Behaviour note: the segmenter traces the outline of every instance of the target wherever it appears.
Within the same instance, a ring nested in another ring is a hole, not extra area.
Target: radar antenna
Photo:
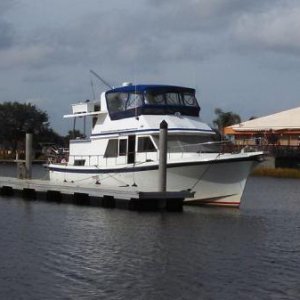
[[[111,89],[113,89],[113,87],[102,78],[94,71],[92,70],[90,70],[91,75],[92,74],[97,78],[105,85]]]

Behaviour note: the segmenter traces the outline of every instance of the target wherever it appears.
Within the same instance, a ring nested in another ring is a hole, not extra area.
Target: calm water
[[[185,207],[183,213],[146,213],[40,202],[30,202],[15,198],[0,198],[0,299],[256,299],[300,299],[300,180],[280,180],[264,178],[250,178],[245,192],[241,210],[192,207]]]

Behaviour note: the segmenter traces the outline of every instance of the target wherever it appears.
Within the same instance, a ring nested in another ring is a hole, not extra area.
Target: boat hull
[[[194,193],[194,197],[189,199],[185,199],[185,203],[192,204],[227,206],[238,207],[246,184],[247,178],[254,165],[259,159],[260,155],[246,156],[248,157],[233,156],[229,159],[221,159],[209,161],[198,160],[168,163],[167,168],[167,191],[175,191],[188,190]],[[153,163],[148,165],[136,166],[130,166],[123,168],[105,168],[73,166],[49,165],[50,176],[50,180],[56,182],[72,182],[77,185],[81,185],[113,187],[120,187],[136,189],[140,191],[157,191],[159,186],[158,180],[159,176],[158,165]]]

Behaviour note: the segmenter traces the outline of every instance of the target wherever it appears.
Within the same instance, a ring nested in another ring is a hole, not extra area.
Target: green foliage
[[[22,148],[25,138],[25,132],[32,132],[34,135],[34,143],[36,144],[43,142],[56,142],[61,141],[62,138],[49,127],[48,120],[48,116],[46,112],[39,110],[36,106],[29,103],[8,102],[0,103],[0,144],[7,149],[16,150],[21,146]]]
[[[283,178],[299,178],[300,180],[300,170],[296,169],[284,168],[273,168],[257,167],[252,173],[252,175],[257,176],[265,176]]]
[[[217,116],[217,117],[214,121],[213,119],[213,124],[222,134],[224,127],[226,127],[232,125],[237,124],[241,122],[241,119],[239,115],[230,111],[229,112],[225,112],[221,109],[220,108],[216,108],[215,111],[214,111]]]

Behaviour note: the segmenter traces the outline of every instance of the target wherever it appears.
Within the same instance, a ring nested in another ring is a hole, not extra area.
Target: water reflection
[[[300,227],[299,204],[295,197],[300,191],[299,185],[294,181],[285,181],[251,178],[246,189],[241,209],[226,209],[195,207],[185,207],[183,213],[146,213],[40,202],[30,202],[12,198],[0,198],[0,299],[19,299],[21,294],[23,299],[207,299],[297,299],[300,294],[298,286],[300,276],[297,268],[300,262],[300,240],[297,233]]]

